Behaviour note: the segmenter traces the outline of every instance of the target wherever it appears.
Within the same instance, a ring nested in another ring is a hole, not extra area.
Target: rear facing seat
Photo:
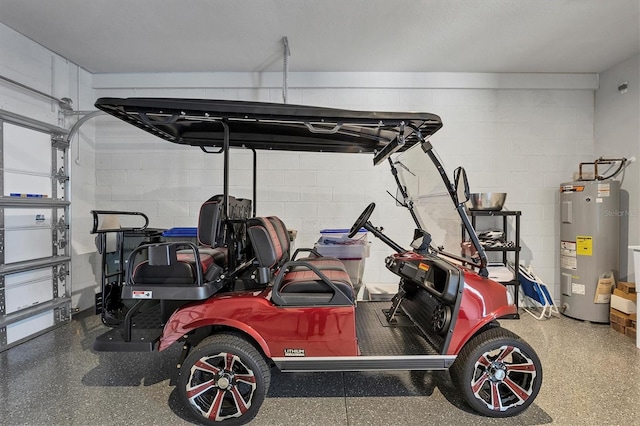
[[[202,269],[203,278],[205,282],[216,280],[228,266],[229,256],[227,247],[222,246],[224,242],[223,221],[223,195],[216,195],[207,200],[200,208],[197,231],[198,244],[197,251]],[[197,276],[196,255],[193,249],[182,246],[176,253],[175,262],[168,264],[154,264],[153,259],[141,261],[133,271],[132,280],[134,284],[151,284],[192,285],[197,284]],[[251,213],[251,201],[229,196],[229,219],[246,219]]]
[[[259,276],[262,281],[269,282],[275,277],[272,298],[275,304],[284,305],[352,304],[354,300],[354,292],[349,276],[340,260],[332,258],[312,257],[301,259],[289,260],[290,241],[284,224],[277,216],[252,218],[247,222],[247,230],[259,267]]]

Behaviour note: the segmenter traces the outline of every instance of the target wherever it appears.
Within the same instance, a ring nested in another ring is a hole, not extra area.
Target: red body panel
[[[458,317],[455,324],[451,341],[447,353],[451,355],[458,354],[464,344],[481,328],[488,323],[503,316],[517,313],[516,305],[509,305],[506,287],[487,278],[483,278],[472,271],[460,268],[464,273],[464,287]]]
[[[184,306],[174,313],[165,326],[158,350],[164,350],[184,335],[195,329],[210,325],[225,326],[239,330],[251,336],[260,346],[267,357],[281,357],[285,355],[285,349],[304,350],[304,356],[354,356],[359,355],[356,336],[354,306],[302,307],[279,307],[272,304],[270,300],[271,289],[267,289],[262,291],[222,294],[204,301]]]
[[[258,343],[267,357],[283,357],[287,348],[308,357],[329,356],[359,356],[357,341],[354,306],[296,307],[277,307],[270,300],[271,288],[260,291],[222,294],[204,301],[186,305],[175,312],[165,326],[158,350],[164,350],[183,336],[198,328],[211,325],[233,328],[249,335]],[[482,327],[495,319],[517,312],[515,305],[508,305],[507,289],[502,285],[466,269],[461,269],[464,273],[464,286],[458,314],[447,354],[456,356],[467,341]]]

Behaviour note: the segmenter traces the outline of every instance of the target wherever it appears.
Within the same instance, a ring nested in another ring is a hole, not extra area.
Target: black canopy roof
[[[356,111],[308,106],[257,102],[218,100],[166,98],[99,98],[96,103],[96,107],[118,118],[170,142],[204,148],[223,148],[225,124],[229,128],[229,147],[242,147],[259,150],[305,151],[355,153],[376,153],[374,161],[377,165],[392,153],[406,150],[420,141],[419,133],[424,140],[442,127],[440,117],[434,114],[414,112],[392,112]]]

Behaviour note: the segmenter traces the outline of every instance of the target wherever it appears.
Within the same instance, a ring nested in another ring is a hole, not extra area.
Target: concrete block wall
[[[18,82],[58,98],[66,97],[72,99],[74,110],[83,110],[92,109],[95,98],[93,94],[91,74],[72,63],[28,39],[4,25],[0,23],[0,75]],[[91,122],[82,127],[80,133],[72,142],[70,154],[73,158],[70,172],[72,198],[71,217],[71,250],[72,262],[71,275],[67,283],[71,285],[72,307],[82,310],[93,306],[94,295],[96,291],[96,278],[94,265],[95,247],[88,233],[90,226],[89,210],[93,207],[95,200],[95,158],[94,129]],[[35,94],[4,81],[0,81],[0,109],[69,129],[77,120],[77,116],[60,116],[57,102]]]
[[[508,193],[506,209],[522,211],[522,262],[533,264],[536,271],[550,286],[557,297],[559,228],[558,197],[560,183],[570,180],[579,162],[592,160],[594,153],[594,90],[590,87],[559,89],[552,83],[539,88],[485,87],[480,88],[412,87],[343,87],[339,84],[319,87],[289,87],[289,103],[354,109],[427,111],[441,116],[445,127],[430,139],[450,174],[458,164],[467,168],[472,192],[496,191]],[[409,216],[385,191],[395,192],[395,184],[386,164],[374,167],[368,155],[286,153],[259,152],[257,206],[259,215],[276,214],[298,232],[297,246],[311,246],[317,239],[319,229],[349,227],[368,203],[374,201],[378,205],[371,221],[377,226],[383,226],[390,237],[405,246],[409,245],[413,226]],[[150,215],[153,226],[194,226],[200,204],[211,195],[222,191],[221,159],[192,149],[173,146],[111,119],[98,120],[97,143],[97,207],[102,208],[138,209]],[[109,76],[109,83],[101,87],[102,78],[97,79],[96,96],[172,96],[282,102],[280,88],[184,87],[175,76],[165,75],[148,87],[137,87],[123,75],[120,84],[115,76]],[[395,284],[398,280],[384,268],[383,258],[392,251],[379,241],[374,241],[365,269],[364,281],[368,284]],[[231,194],[250,198],[250,153],[234,152],[232,157]],[[457,228],[448,242],[460,239]]]

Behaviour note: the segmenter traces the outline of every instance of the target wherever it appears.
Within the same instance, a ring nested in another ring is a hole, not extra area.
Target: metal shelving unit
[[[468,213],[470,217],[473,228],[477,230],[477,219],[490,217],[499,218],[498,225],[505,234],[506,241],[513,241],[513,247],[483,247],[487,253],[496,252],[501,253],[499,262],[508,267],[510,254],[512,255],[515,268],[513,279],[506,281],[500,281],[501,284],[513,287],[516,306],[518,306],[519,290],[519,283],[517,273],[521,248],[520,241],[520,225],[521,211],[508,211],[502,210],[498,211],[480,210],[469,210]],[[509,231],[509,223],[510,219],[514,222],[513,227],[513,238],[510,238]],[[462,241],[467,241],[468,237],[463,226],[462,229]]]
[[[0,215],[0,352],[67,322],[71,319],[70,274],[71,261],[69,216],[70,200],[67,130],[56,126],[6,111],[0,109]],[[34,180],[39,182],[38,187],[47,186],[47,194],[24,193],[20,190],[11,194],[17,181],[22,190]],[[30,161],[46,168],[50,161],[50,171],[32,170],[28,167]],[[13,140],[5,139],[10,126]],[[20,157],[19,164],[10,164]],[[35,145],[29,136],[38,141]],[[18,143],[13,139],[20,135]],[[43,147],[43,142],[48,146],[46,151]]]

